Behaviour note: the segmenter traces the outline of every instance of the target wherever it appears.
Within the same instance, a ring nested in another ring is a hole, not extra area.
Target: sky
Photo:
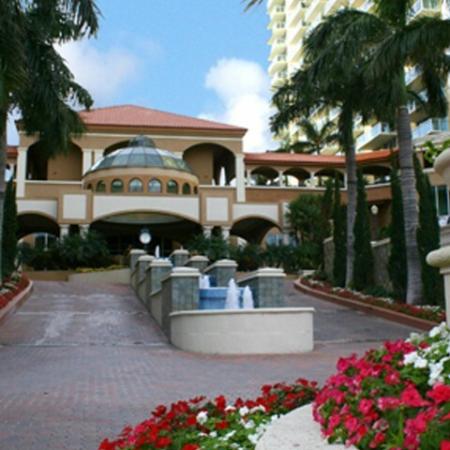
[[[267,43],[269,35],[267,28],[268,20],[264,4],[246,13],[241,0],[97,0],[102,13],[98,38],[63,45],[59,49],[78,81],[92,93],[97,107],[124,104],[132,104],[219,121],[249,128],[244,144],[245,151],[264,151],[275,146],[271,139],[268,123],[271,114],[270,103],[270,82],[267,73],[269,47]],[[9,142],[17,141],[10,127]]]

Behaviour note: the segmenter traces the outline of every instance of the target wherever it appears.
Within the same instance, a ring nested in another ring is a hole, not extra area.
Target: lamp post
[[[148,249],[148,245],[151,241],[152,237],[150,232],[148,228],[142,228],[140,232],[139,239],[142,244],[143,244],[145,252],[146,250],[146,253]]]

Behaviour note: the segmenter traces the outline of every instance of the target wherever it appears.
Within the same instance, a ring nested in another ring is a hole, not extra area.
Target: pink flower
[[[430,403],[423,399],[420,394],[417,390],[413,385],[408,385],[400,395],[400,399],[403,404],[410,407],[419,407],[428,406]]]
[[[395,409],[399,407],[401,403],[399,399],[394,397],[382,397],[378,399],[378,408],[383,411]]]
[[[432,390],[427,393],[427,397],[431,398],[438,405],[445,402],[450,402],[450,385],[439,384],[435,384],[437,385],[434,385]]]
[[[361,399],[360,403],[359,401],[358,409],[361,413],[365,415],[369,413],[373,406],[373,401],[369,399]]]

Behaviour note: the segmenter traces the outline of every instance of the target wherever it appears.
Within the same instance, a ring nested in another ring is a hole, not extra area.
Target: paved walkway
[[[34,294],[20,309],[0,324],[0,450],[95,450],[104,436],[115,436],[127,422],[132,424],[145,418],[156,405],[203,394],[213,396],[223,393],[231,397],[255,395],[262,384],[280,381],[292,381],[299,377],[322,381],[332,372],[338,356],[365,350],[382,340],[406,337],[412,329],[315,299],[296,292],[289,282],[285,285],[289,306],[308,305],[316,307],[315,327],[316,349],[311,354],[289,356],[223,357],[194,355],[173,349],[128,287],[117,285],[85,285],[72,283],[36,282]]]

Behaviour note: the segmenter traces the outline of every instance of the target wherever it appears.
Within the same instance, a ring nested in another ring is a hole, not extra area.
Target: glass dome
[[[154,168],[171,169],[191,173],[192,171],[188,164],[179,156],[169,151],[156,148],[152,140],[142,135],[130,140],[128,147],[122,148],[114,151],[104,157],[92,166],[88,172],[89,173],[112,168]]]

